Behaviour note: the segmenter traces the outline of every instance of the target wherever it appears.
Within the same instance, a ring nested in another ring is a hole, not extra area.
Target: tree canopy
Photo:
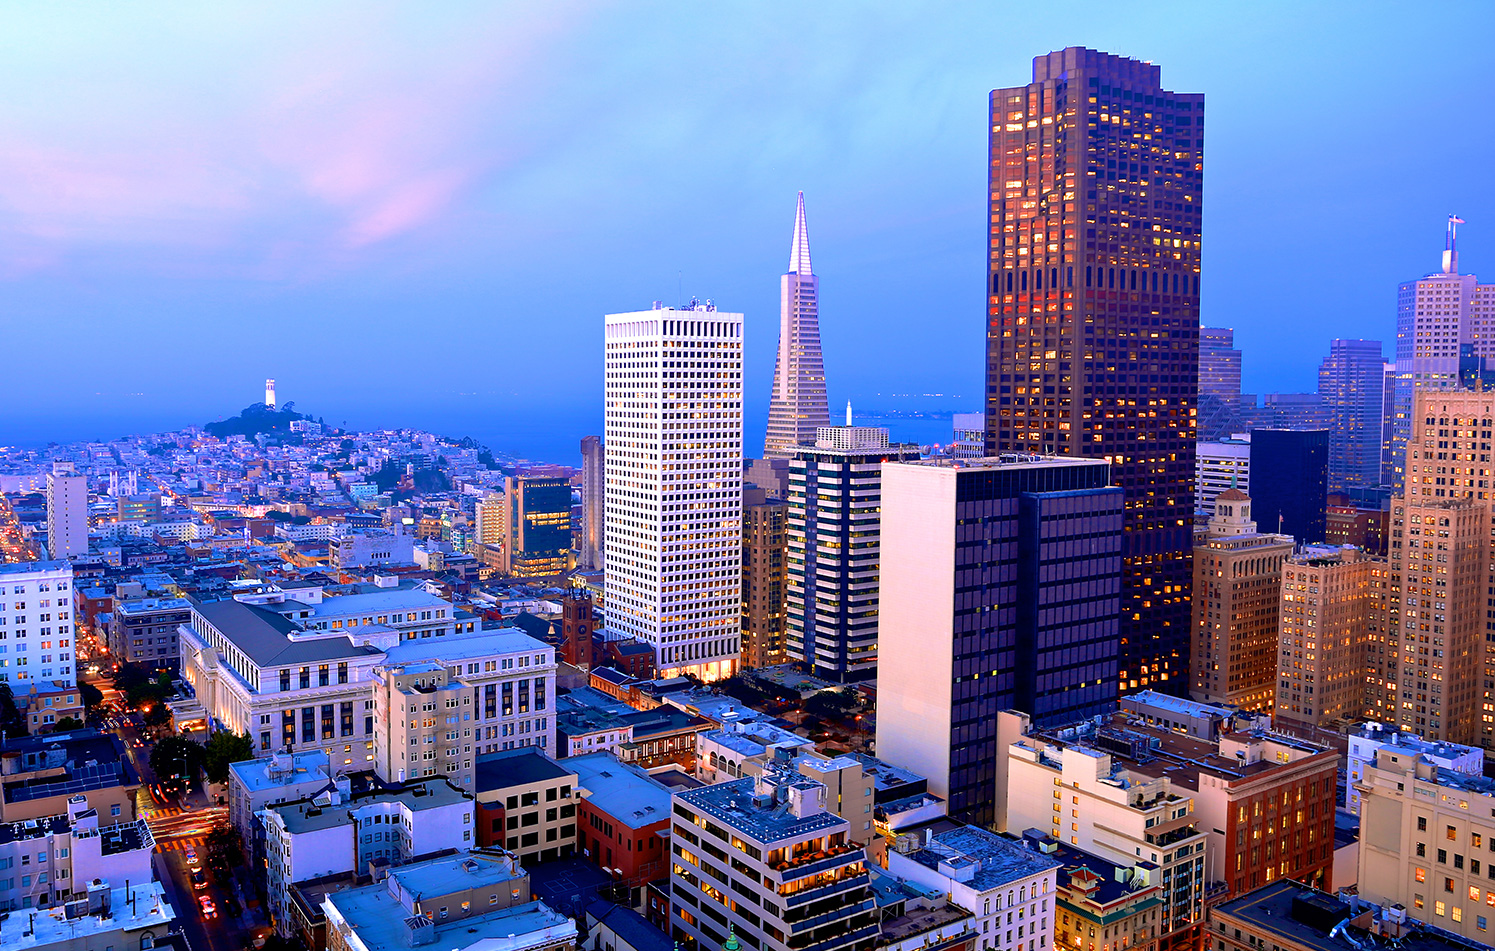
[[[207,740],[203,751],[205,771],[209,782],[222,783],[228,781],[229,765],[253,758],[254,754],[253,743],[248,733],[236,734],[230,731],[220,731],[215,733]]]

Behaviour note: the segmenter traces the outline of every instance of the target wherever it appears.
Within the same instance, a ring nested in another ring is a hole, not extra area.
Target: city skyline
[[[600,360],[582,353],[577,381],[501,374],[401,389],[382,384],[410,346],[504,348],[523,366],[549,346],[548,334],[518,333],[529,313],[543,312],[561,339],[594,333],[597,314],[698,294],[746,314],[747,453],[763,429],[775,339],[773,316],[784,201],[801,188],[816,201],[818,270],[831,278],[824,328],[832,405],[894,392],[962,394],[944,409],[975,409],[981,368],[972,326],[982,139],[969,131],[986,95],[1040,50],[1081,44],[1168,65],[1170,84],[1212,96],[1202,323],[1234,328],[1247,358],[1246,392],[1309,391],[1326,342],[1335,337],[1392,338],[1395,284],[1433,270],[1425,256],[1450,211],[1467,218],[1462,269],[1478,273],[1487,256],[1490,199],[1469,183],[1491,132],[1478,125],[1440,154],[1374,133],[1387,116],[1432,98],[1471,113],[1487,85],[1468,40],[1488,10],[1462,7],[1471,29],[1453,37],[1425,22],[1340,24],[1330,13],[1277,13],[1300,29],[1269,31],[1270,17],[1173,17],[1166,33],[1101,10],[1076,32],[1015,20],[1012,38],[992,45],[984,14],[928,16],[885,6],[851,24],[830,9],[788,40],[756,13],[714,20],[642,17],[630,29],[663,28],[694,61],[710,57],[716,76],[683,93],[672,69],[640,63],[603,45],[617,27],[611,11],[456,12],[412,23],[388,10],[345,32],[340,7],[304,15],[291,50],[269,54],[269,24],[250,20],[170,66],[138,48],[216,32],[213,14],[200,13],[160,33],[122,12],[89,29],[56,30],[55,13],[19,8],[6,13],[11,36],[53,38],[9,67],[20,95],[5,107],[16,133],[1,160],[10,168],[4,240],[14,346],[37,355],[13,370],[18,399],[0,415],[0,443],[91,437],[200,423],[203,405],[224,416],[250,400],[266,376],[303,407],[357,427],[420,425],[456,431],[466,419],[495,419],[484,441],[509,433],[525,455],[527,414],[546,405],[573,438],[598,429]],[[1307,44],[1332,23],[1356,50],[1438,47],[1441,70],[1424,75],[1417,57],[1398,57],[1371,73]],[[607,116],[552,66],[591,55],[622,86]],[[732,135],[763,144],[745,156],[705,160],[677,143]],[[210,359],[178,360],[171,375],[140,373],[154,354],[182,355],[186,327]],[[64,360],[48,342],[60,330],[118,359]],[[294,343],[310,328],[343,348],[351,372]],[[1333,188],[1295,172],[1305,152],[1337,168]],[[1310,81],[1336,109],[1293,105],[1287,91]],[[46,64],[72,58],[97,62],[99,71],[61,80]],[[213,59],[238,63],[216,83],[183,84]],[[770,61],[778,82],[749,98],[740,89]],[[590,124],[609,145],[598,158],[569,132]],[[40,398],[48,400],[50,432],[26,419]],[[1354,196],[1390,195],[1371,221]],[[506,67],[488,66],[494,48],[521,50]],[[405,145],[391,128],[418,128],[424,145]],[[1297,148],[1275,148],[1265,129],[1279,129]],[[920,333],[900,333],[909,313],[920,313]],[[226,346],[247,334],[274,346]],[[578,255],[600,262],[571,275]]]

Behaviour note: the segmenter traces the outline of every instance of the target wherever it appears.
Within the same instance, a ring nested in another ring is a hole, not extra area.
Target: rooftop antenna
[[[1463,218],[1450,214],[1448,219],[1445,243],[1445,249],[1443,253],[1442,265],[1443,273],[1448,274],[1458,274],[1458,262],[1456,246],[1457,226],[1466,223]]]

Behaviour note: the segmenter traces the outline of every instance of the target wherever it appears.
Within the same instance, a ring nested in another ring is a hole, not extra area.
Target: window
[[[1457,841],[1457,829],[1453,826],[1446,826],[1446,838],[1450,841]]]
[[[1417,817],[1417,825],[1418,831],[1427,831],[1427,821],[1426,817]]]

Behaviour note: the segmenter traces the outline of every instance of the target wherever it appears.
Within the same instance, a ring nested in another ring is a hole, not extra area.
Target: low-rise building
[[[827,951],[870,946],[878,938],[878,914],[869,884],[865,851],[850,840],[848,822],[826,810],[826,787],[789,769],[771,769],[756,777],[739,779],[674,793],[672,811],[671,934],[701,951],[721,947],[733,931],[747,947],[769,951]]]
[[[68,732],[9,739],[0,753],[0,822],[15,822],[66,814],[76,796],[82,796],[105,824],[136,819],[136,792],[141,782],[119,737],[92,729],[81,729]]]
[[[1410,921],[1407,909],[1398,906],[1382,907],[1351,896],[1347,900],[1285,879],[1210,908],[1205,947],[1225,951],[1352,951],[1387,947],[1405,951],[1468,951],[1488,944],[1482,940],[1472,942],[1446,930]]]
[[[288,903],[291,885],[303,880],[366,869],[372,865],[395,866],[450,849],[465,850],[474,847],[474,797],[438,777],[411,782],[396,788],[377,788],[347,796],[335,790],[313,798],[264,807],[258,815],[265,831],[267,906],[279,934],[287,937],[295,930]]]
[[[1495,780],[1439,768],[1414,749],[1388,746],[1378,749],[1374,762],[1364,765],[1356,785],[1360,798],[1361,835],[1357,871],[1357,890],[1363,898],[1386,906],[1401,905],[1410,917],[1486,945],[1492,942],[1491,920],[1495,920],[1495,791]]]
[[[1371,721],[1351,727],[1347,735],[1348,744],[1346,762],[1347,784],[1344,809],[1357,818],[1360,814],[1360,795],[1358,787],[1367,765],[1374,765],[1378,753],[1383,749],[1403,750],[1439,767],[1444,772],[1462,773],[1474,776],[1484,775],[1484,752],[1481,748],[1446,742],[1428,742],[1415,734],[1403,731],[1395,726]]]
[[[359,888],[329,893],[323,900],[328,951],[385,951],[392,948],[429,946],[456,951],[574,951],[578,934],[575,922],[530,896],[528,877],[510,855],[476,852],[416,863],[390,871],[382,881]]]
[[[767,722],[752,721],[725,724],[721,729],[704,731],[697,739],[696,776],[708,783],[755,774],[773,760],[778,750],[798,751],[813,751],[815,743],[807,738]]]
[[[1159,946],[1159,919],[1163,902],[1162,886],[1156,875],[1156,866],[1148,862],[1116,863],[1058,843],[1049,836],[1032,834],[1025,837],[1033,847],[1061,862],[1057,875],[1056,920],[1053,947],[1083,951],[1106,951],[1113,948],[1135,951],[1153,951]]]
[[[97,949],[143,949],[164,946],[177,915],[167,898],[161,882],[147,880],[127,886],[104,882],[88,886],[86,897],[75,903],[56,905],[27,916],[24,930],[19,917],[10,923],[4,943],[5,951],[93,951]]]
[[[521,747],[480,756],[476,762],[477,827],[479,844],[507,849],[526,860],[543,862],[570,857],[575,853],[577,838],[577,776],[568,763],[562,766],[535,747]]]
[[[265,857],[264,832],[257,815],[267,806],[310,799],[323,792],[339,788],[324,750],[314,749],[296,753],[281,753],[231,764],[228,779],[228,819],[248,849],[251,866],[260,868]],[[345,779],[341,792],[349,792]]]
[[[30,681],[24,687],[13,692],[13,698],[19,710],[25,715],[30,733],[34,734],[52,732],[60,722],[70,718],[76,720],[80,726],[85,718],[85,709],[81,700],[81,693],[77,687],[54,681]]]
[[[137,664],[152,669],[178,669],[180,661],[179,628],[191,620],[191,602],[183,598],[152,598],[117,599],[113,610],[107,636],[109,653],[118,661]]]
[[[1052,947],[1059,861],[1044,852],[978,827],[962,825],[929,835],[920,848],[888,853],[888,873],[928,887],[944,890],[955,904],[973,913],[981,951],[1035,951]]]
[[[142,883],[152,880],[152,854],[155,842],[145,820],[101,821],[81,794],[68,803],[67,813],[13,823],[0,823],[0,909],[13,911],[44,908],[85,897],[90,884],[96,881],[123,884],[127,882]]]
[[[668,874],[668,833],[670,822],[671,792],[641,768],[622,762],[607,752],[568,758],[565,765],[575,771],[578,795],[578,846],[583,856],[603,868],[614,870],[617,879],[636,890],[651,881],[663,880]]]

